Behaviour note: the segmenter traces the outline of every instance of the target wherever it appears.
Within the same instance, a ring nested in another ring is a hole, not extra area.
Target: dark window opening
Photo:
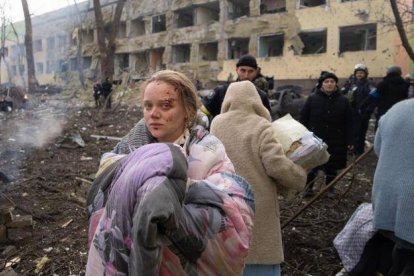
[[[49,60],[50,61],[46,61],[46,72],[47,74],[51,74],[54,70],[54,62]]]
[[[33,48],[34,52],[41,52],[42,50],[42,40],[40,39],[36,40],[35,40],[33,44]]]
[[[283,55],[284,39],[284,34],[277,34],[275,35],[259,37],[259,57],[268,57],[281,56]]]
[[[64,60],[60,59],[59,61],[58,59],[58,71],[61,72],[67,72],[68,70],[68,63]]]
[[[217,2],[214,2],[201,5],[196,8],[195,13],[195,24],[199,25],[202,24],[210,23],[215,21],[219,21],[220,8],[218,0]]]
[[[92,61],[92,57],[88,56],[84,57],[83,58],[83,69],[89,69],[91,67]]]
[[[51,37],[47,38],[47,49],[49,50],[53,50],[55,47],[55,41],[54,37]]]
[[[286,0],[261,0],[260,9],[260,14],[268,14],[284,12],[286,11]]]
[[[126,36],[126,22],[120,22],[119,28],[118,29],[117,38],[125,38]]]
[[[66,35],[59,35],[58,38],[58,46],[61,47],[66,47],[67,43],[67,39]]]
[[[298,5],[299,8],[315,7],[317,6],[326,5],[326,0],[299,0]]]
[[[154,16],[152,18],[152,33],[156,33],[166,31],[166,19],[165,14],[160,15]]]
[[[83,29],[81,30],[82,42],[85,43],[93,43],[94,41],[94,34],[93,30],[87,29]]]
[[[12,76],[16,76],[17,74],[17,67],[14,65],[12,65],[11,68],[11,74]]]
[[[299,37],[300,37],[304,45],[304,47],[302,50],[302,55],[309,54],[315,54],[326,53],[327,41],[327,30],[323,30],[321,31],[303,32],[299,33]]]
[[[233,20],[234,19],[244,16],[249,16],[249,0],[229,0],[228,3],[228,18]]]
[[[36,65],[36,74],[42,74],[44,73],[44,69],[43,64],[42,62],[37,62]]]
[[[129,54],[123,53],[121,54],[117,54],[115,57],[115,73],[116,75],[120,75],[125,69],[128,69],[129,65]]]
[[[207,61],[213,61],[217,60],[218,48],[218,43],[216,42],[211,42],[209,43],[200,44],[199,47],[199,54],[200,60]]]
[[[188,9],[177,10],[175,13],[176,26],[177,28],[181,28],[190,26],[194,26],[194,13],[195,13],[193,8],[186,8]]]
[[[228,40],[228,59],[237,59],[241,57],[243,55],[248,54],[249,50],[249,38],[233,38]]]
[[[132,37],[138,36],[145,35],[145,22],[141,19],[137,19],[131,20],[131,24],[130,35]]]
[[[191,45],[189,44],[182,44],[180,45],[176,45],[172,46],[172,63],[183,63],[188,62],[190,61]]]
[[[339,48],[340,53],[348,51],[359,51],[376,50],[377,27],[376,24],[369,24],[365,25],[361,25],[342,27],[340,29],[340,50]]]
[[[78,65],[77,60],[76,58],[71,58],[70,61],[70,70],[72,71],[76,71],[78,69]]]
[[[20,75],[21,73],[22,75],[25,71],[25,66],[22,64],[21,63],[18,67]]]

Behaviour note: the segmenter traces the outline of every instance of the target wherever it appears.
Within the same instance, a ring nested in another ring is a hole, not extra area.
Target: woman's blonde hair
[[[196,121],[197,115],[197,111],[200,106],[200,101],[198,96],[196,92],[196,88],[192,81],[187,77],[183,74],[179,72],[171,70],[164,70],[156,72],[152,76],[152,77],[145,82],[142,88],[141,101],[143,100],[144,94],[145,89],[148,84],[155,81],[162,81],[173,86],[179,94],[182,101],[183,106],[187,116],[186,127],[191,128]]]

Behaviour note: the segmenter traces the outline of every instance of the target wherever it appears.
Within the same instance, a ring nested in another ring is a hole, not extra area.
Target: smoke
[[[34,149],[41,148],[52,141],[62,133],[63,128],[65,121],[64,113],[60,112],[55,112],[51,109],[46,109],[27,112],[9,114],[0,116],[0,171],[4,174],[12,181],[16,180],[20,175],[20,168],[27,155],[31,153]]]

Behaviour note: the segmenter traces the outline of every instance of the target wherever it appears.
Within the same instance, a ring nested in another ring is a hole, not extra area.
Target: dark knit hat
[[[237,65],[236,63],[236,67],[242,66],[246,66],[251,67],[257,70],[258,66],[256,59],[251,55],[244,55],[239,59]]]
[[[335,74],[330,72],[326,72],[325,74],[321,75],[319,79],[318,78],[319,84],[320,86],[323,82],[325,80],[329,78],[330,78],[334,79],[337,84],[338,82],[338,78]]]

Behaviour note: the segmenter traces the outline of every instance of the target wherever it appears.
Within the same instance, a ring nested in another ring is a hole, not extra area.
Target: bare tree
[[[33,48],[32,29],[31,19],[27,2],[26,0],[21,0],[21,1],[23,8],[25,20],[25,44],[26,54],[27,66],[28,80],[28,84],[29,92],[33,92],[37,83],[37,81],[35,73],[35,69],[33,52]]]
[[[99,53],[100,51],[101,73],[102,79],[108,78],[112,80],[114,72],[114,63],[116,47],[116,37],[119,29],[122,12],[126,0],[118,0],[116,6],[115,11],[109,24],[105,24],[103,18],[101,5],[99,0],[93,0],[94,8],[95,19],[97,30],[98,43]],[[104,30],[107,29],[108,31]]]
[[[5,5],[5,1],[1,7],[0,5],[0,67],[1,69],[1,65],[2,61],[3,61],[6,67],[8,78],[8,82],[11,83],[11,72],[10,67],[6,58],[7,54],[8,54],[8,50],[6,47],[6,40],[8,36],[7,26],[9,21],[6,16]],[[0,84],[2,81],[2,76],[0,71]]]
[[[10,26],[16,39],[17,56],[17,60],[19,65],[23,63],[23,59],[22,52],[24,51],[21,51],[20,46],[21,45],[19,35],[13,23],[11,22],[10,21]],[[17,70],[22,80],[23,85],[26,89],[26,82],[24,74],[24,71],[21,66],[18,66],[18,70]]]
[[[399,34],[402,44],[406,51],[412,61],[414,61],[414,52],[409,42],[406,32],[404,28],[404,23],[402,17],[409,17],[410,21],[409,23],[411,23],[413,17],[412,10],[408,10],[407,6],[403,6],[403,9],[400,13],[398,6],[399,5],[396,0],[390,0],[391,7],[395,18],[395,24]]]

